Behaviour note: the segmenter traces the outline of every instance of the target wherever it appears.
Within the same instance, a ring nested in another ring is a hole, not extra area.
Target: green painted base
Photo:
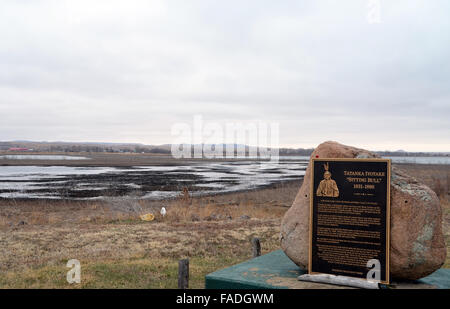
[[[282,250],[278,250],[270,253],[224,269],[206,275],[205,288],[210,289],[290,289],[345,288],[340,286],[316,283],[298,281],[297,277],[305,272],[296,265],[286,256]],[[450,269],[440,269],[429,276],[413,282],[394,283],[393,286],[399,288],[450,288]]]

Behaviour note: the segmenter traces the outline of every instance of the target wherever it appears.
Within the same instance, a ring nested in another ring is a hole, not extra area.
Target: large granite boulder
[[[441,267],[446,259],[446,250],[442,230],[442,212],[439,200],[436,195],[430,188],[393,166],[391,174],[391,224],[390,269],[391,277],[399,279],[417,279],[428,275]],[[304,181],[292,205],[283,218],[281,229],[281,247],[289,258],[300,267],[307,269],[308,259],[309,231],[310,183],[311,171],[309,165],[305,174]],[[374,158],[379,156],[366,150],[343,145],[335,142],[325,142],[318,146],[310,157],[331,158]]]

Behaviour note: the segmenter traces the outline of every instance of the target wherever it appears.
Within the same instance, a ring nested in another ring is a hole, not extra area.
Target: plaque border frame
[[[331,162],[335,161],[354,162],[383,162],[387,163],[387,175],[386,218],[386,268],[385,281],[380,281],[381,284],[390,284],[390,222],[390,196],[391,174],[391,159],[375,158],[311,158],[310,161],[311,172],[310,183],[310,201],[309,224],[308,270],[308,274],[313,275],[325,274],[326,273],[312,272],[312,243],[313,209],[314,185],[314,162]],[[348,276],[349,277],[367,281],[367,279]],[[327,274],[331,276],[335,274]]]

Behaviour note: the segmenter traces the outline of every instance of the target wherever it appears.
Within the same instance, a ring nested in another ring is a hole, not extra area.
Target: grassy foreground
[[[0,207],[0,288],[177,288],[178,260],[188,257],[190,261],[190,288],[204,288],[204,275],[214,271],[250,259],[252,251],[251,238],[260,237],[263,254],[279,248],[279,229],[282,216],[291,204],[300,184],[296,182],[261,190],[194,199],[182,197],[178,200],[158,202],[146,201],[122,201],[119,208],[116,202],[32,202],[28,201],[18,202],[4,201]],[[66,280],[67,269],[66,264],[69,259],[78,259],[81,264],[81,284],[69,284]],[[151,212],[156,215],[155,220],[148,222],[140,220],[139,214]],[[158,212],[162,205],[166,207],[167,215],[163,218]]]
[[[204,288],[204,275],[217,270],[243,261],[251,258],[251,248],[249,240],[253,235],[261,237],[263,245],[263,253],[278,249],[278,233],[275,227],[261,229],[257,226],[264,223],[272,226],[273,222],[252,222],[254,229],[250,228],[250,231],[242,231],[239,227],[231,230],[233,236],[228,236],[226,240],[220,241],[207,240],[197,245],[198,238],[196,236],[188,245],[177,245],[174,236],[166,242],[160,243],[166,245],[168,249],[158,253],[145,250],[139,254],[115,254],[111,252],[99,254],[97,258],[89,257],[84,251],[79,258],[76,253],[68,256],[78,257],[81,263],[81,284],[68,284],[66,280],[66,274],[69,268],[65,267],[68,259],[62,259],[63,254],[58,257],[32,265],[5,272],[0,276],[0,287],[5,288],[177,288],[178,259],[185,257],[190,257],[190,288]],[[137,232],[134,228],[129,229],[125,226],[117,227],[124,232]],[[210,235],[220,237],[221,231]],[[119,250],[126,250],[127,245],[123,245]],[[186,233],[179,231],[173,235]],[[143,231],[149,231],[145,227]]]
[[[0,288],[177,288],[178,261],[187,256],[190,260],[190,288],[204,288],[204,275],[251,258],[251,238],[260,237],[263,254],[279,249],[279,234],[281,219],[295,197],[300,183],[294,182],[262,190],[191,199],[182,197],[178,200],[154,202],[146,201],[67,202],[61,201],[47,202],[23,201],[0,201]],[[402,168],[434,189],[439,195],[443,209],[443,228],[447,245],[450,244],[450,205],[448,191],[450,166],[403,165]],[[69,284],[66,280],[67,269],[66,264],[69,259],[78,259],[81,263],[81,284]],[[139,214],[149,212],[156,214],[155,220],[151,222],[140,221]],[[166,207],[167,215],[163,218],[157,213],[162,206]],[[450,253],[449,249],[444,267],[450,267]]]

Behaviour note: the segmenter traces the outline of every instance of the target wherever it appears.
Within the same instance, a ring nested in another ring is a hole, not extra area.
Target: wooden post
[[[261,255],[261,247],[259,238],[256,238],[256,237],[252,239],[253,255],[253,257],[257,257]]]
[[[181,259],[183,260],[179,260],[178,277],[178,288],[181,289],[188,289],[189,284],[189,259]]]

